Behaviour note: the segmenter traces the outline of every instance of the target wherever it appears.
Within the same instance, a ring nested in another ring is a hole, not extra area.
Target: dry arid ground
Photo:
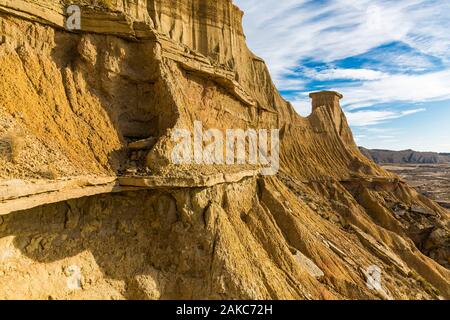
[[[399,175],[403,179],[407,181],[409,185],[417,189],[422,194],[436,201],[443,206],[450,209],[450,164],[387,164],[382,166],[387,170],[391,171]]]

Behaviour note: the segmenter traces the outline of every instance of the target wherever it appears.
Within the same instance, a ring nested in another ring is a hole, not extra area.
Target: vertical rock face
[[[354,145],[354,139],[344,114],[340,105],[340,101],[343,97],[340,93],[331,91],[323,91],[321,92],[310,93],[310,97],[312,100],[312,114],[319,114],[318,118],[323,127],[333,127],[336,129],[336,133],[341,137],[346,145]]]
[[[334,92],[311,93],[313,113],[307,118],[297,115],[274,87],[265,63],[248,50],[242,28],[242,12],[228,0],[96,1],[73,1],[82,7],[82,29],[71,33],[64,28],[66,1],[0,1],[0,215],[0,238],[0,298],[135,298],[144,299],[175,298],[314,299],[425,299],[450,298],[449,243],[449,212],[419,194],[398,179],[365,158],[358,149],[339,103],[343,96]],[[259,176],[257,165],[175,165],[171,160],[174,129],[194,129],[194,121],[202,122],[202,129],[280,129],[280,169],[275,176]],[[371,269],[382,270],[382,286],[367,286]]]
[[[199,1],[188,0],[174,1],[169,0],[159,1],[148,1],[149,13],[155,23],[155,28],[160,32],[167,35],[173,40],[186,46],[214,60],[218,63],[226,66],[233,67],[233,61],[244,41],[244,36],[242,28],[242,17],[243,13],[229,0],[209,1],[205,0]]]
[[[321,91],[323,92],[318,92],[312,93],[309,95],[312,100],[312,109],[313,113],[317,108],[324,106],[331,110],[334,113],[340,112],[340,101],[343,97],[340,93],[332,91]]]

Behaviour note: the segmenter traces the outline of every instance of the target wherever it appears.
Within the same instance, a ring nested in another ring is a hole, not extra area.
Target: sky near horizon
[[[358,144],[370,148],[399,150],[410,149],[422,151],[450,152],[450,0],[233,0],[244,12],[244,29],[249,46],[253,52],[265,60],[277,87],[285,98],[292,102],[298,113],[305,116],[311,112],[309,92],[323,90],[335,90],[343,94],[344,98],[341,102]]]

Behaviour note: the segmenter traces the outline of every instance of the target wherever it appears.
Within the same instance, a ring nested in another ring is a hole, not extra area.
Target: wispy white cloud
[[[357,85],[334,88],[338,91],[342,92],[346,98],[343,103],[347,110],[351,110],[376,104],[394,102],[420,102],[436,100],[442,100],[450,98],[450,70],[418,75],[394,75],[384,76],[378,80],[374,81],[367,81]]]
[[[354,127],[368,127],[364,130],[373,135],[386,138],[386,128],[369,127],[406,116],[426,111],[426,108],[412,108],[404,110],[394,110],[390,109],[384,110],[346,110],[346,115],[350,125]],[[309,97],[303,94],[296,97],[295,99],[290,99],[297,112],[303,116],[308,116],[311,112],[311,103]],[[395,133],[390,130],[391,136]]]
[[[448,34],[450,23],[448,16],[450,1],[410,0],[387,1],[383,0],[342,0],[324,1],[290,0],[277,1],[271,0],[234,0],[245,11],[244,22],[250,47],[267,61],[277,83],[283,78],[284,73],[294,67],[303,59],[313,57],[321,61],[328,62],[364,53],[375,47],[394,41],[401,41],[421,52],[437,56],[447,60],[450,49],[450,38]]]
[[[311,77],[322,80],[343,79],[355,79],[366,80],[349,85],[341,86],[336,84],[328,89],[340,92],[345,96],[342,102],[345,111],[349,112],[379,104],[407,102],[421,102],[450,99],[450,70],[418,75],[392,75],[385,73],[362,70],[357,69],[351,70],[327,70],[320,72],[311,72]],[[301,115],[306,115],[310,113],[310,99],[306,93],[302,92],[291,101]],[[408,113],[403,113],[402,116],[410,115]]]
[[[394,41],[401,41],[425,54],[431,54],[444,60],[450,60],[450,38],[448,34],[450,23],[448,16],[450,9],[450,1],[410,0],[387,1],[379,0],[341,0],[327,1],[325,5],[317,5],[314,1],[298,0],[275,1],[271,0],[234,0],[237,4],[243,8],[246,14],[245,28],[251,48],[259,55],[266,59],[278,86],[284,89],[285,75],[303,59],[314,57],[319,61],[328,62],[364,53],[375,47]],[[448,74],[435,74],[420,77],[396,75],[378,82],[368,84],[373,98],[385,94],[383,101],[398,97],[393,92],[408,92],[414,94],[409,98],[402,93],[401,100],[408,99],[412,101],[416,99],[441,97],[443,93],[441,89],[448,81]],[[320,80],[335,78],[369,80],[373,80],[379,77],[386,78],[384,74],[371,70],[358,69],[354,70],[330,69],[314,75]],[[409,64],[413,67],[426,68],[430,63],[421,56],[415,56],[403,52],[397,56],[390,54],[385,59],[407,69]],[[364,87],[349,91],[346,98],[353,101],[362,100],[361,95],[369,93]],[[423,80],[429,80],[438,86],[427,85]],[[289,89],[295,88],[295,83],[290,80]],[[386,88],[392,93],[384,94]],[[427,88],[418,88],[419,83]],[[303,88],[299,84],[298,91]]]
[[[365,81],[378,80],[390,76],[386,73],[379,71],[367,69],[346,69],[334,68],[326,69],[321,71],[317,71],[306,68],[302,70],[307,77],[313,79],[321,81],[332,80],[340,80],[344,79],[351,80],[361,80]]]
[[[347,112],[347,116],[348,120],[352,126],[364,126],[373,125],[385,122],[388,120],[396,119],[404,116],[414,114],[420,112],[426,111],[426,108],[420,108],[416,109],[412,109],[401,111],[377,110],[364,110],[353,112]],[[378,137],[383,138],[390,137],[388,138],[392,138],[395,136],[389,135],[390,136],[382,135],[378,135]]]
[[[306,82],[306,80],[297,78],[286,78],[279,84],[278,89],[281,90],[296,90],[296,91],[300,90],[304,90]]]
[[[289,99],[297,113],[303,116],[307,116],[310,115],[312,108],[311,101],[308,95],[306,94],[302,94],[298,95],[292,99]]]
[[[258,55],[265,59],[277,86],[280,90],[289,91],[289,99],[300,114],[307,116],[311,111],[310,100],[306,92],[324,89],[339,91],[344,94],[343,105],[351,125],[359,131],[369,129],[378,130],[376,126],[423,111],[423,108],[411,107],[419,102],[431,104],[435,101],[450,99],[450,0],[326,0],[322,1],[302,0],[233,0],[245,12],[244,27],[250,48]],[[371,132],[359,134],[359,139],[367,141],[368,137],[382,141],[393,141],[399,133]],[[450,141],[450,131],[445,138]]]

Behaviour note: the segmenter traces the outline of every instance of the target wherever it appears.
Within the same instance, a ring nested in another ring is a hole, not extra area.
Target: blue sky
[[[304,116],[310,113],[309,92],[320,90],[336,90],[344,95],[342,103],[358,144],[368,147],[400,150],[409,148],[421,151],[450,152],[450,0],[233,0],[245,12],[244,28],[250,48],[267,62],[275,83],[285,98],[292,102],[298,112]]]

